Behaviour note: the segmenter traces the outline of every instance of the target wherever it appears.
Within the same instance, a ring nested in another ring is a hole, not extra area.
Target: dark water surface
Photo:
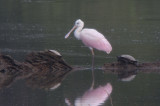
[[[140,70],[136,70],[135,78],[131,81],[122,81],[122,79],[115,74],[106,72],[101,69],[104,63],[116,62],[116,55],[129,54],[135,57],[139,62],[149,62],[160,61],[160,10],[160,0],[84,0],[30,0],[0,0],[0,53],[10,55],[15,59],[19,61],[24,61],[25,55],[33,51],[42,51],[46,49],[54,49],[60,52],[67,63],[74,66],[79,66],[86,67],[86,69],[69,73],[58,88],[52,91],[35,87],[33,89],[33,85],[26,84],[26,80],[22,78],[13,82],[5,87],[5,85],[1,85],[0,94],[0,106],[67,106],[65,102],[66,97],[74,105],[78,97],[80,98],[90,89],[92,82],[91,59],[91,54],[88,48],[83,45],[80,41],[76,40],[72,34],[70,38],[66,40],[64,38],[65,34],[71,29],[76,19],[81,19],[85,22],[85,27],[94,28],[103,33],[111,43],[113,50],[108,56],[105,52],[95,51],[95,68],[94,72],[95,76],[95,88],[106,85],[109,81],[112,86],[113,90],[110,98],[103,103],[104,106],[122,106],[156,106],[160,105],[160,75],[157,71],[154,73],[137,72]],[[2,81],[4,77],[2,73],[0,73],[0,80]],[[82,106],[89,106],[88,104]],[[82,105],[75,105],[80,106]]]

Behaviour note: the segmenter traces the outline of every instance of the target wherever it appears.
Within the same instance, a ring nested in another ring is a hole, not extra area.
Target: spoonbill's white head
[[[79,19],[75,21],[75,26],[78,27],[83,27],[84,26],[84,22],[80,19]]]
[[[82,29],[84,27],[84,23],[81,19],[77,19],[79,20],[76,20],[74,25],[72,29],[65,35],[65,39],[68,38],[72,31],[73,33],[73,29],[74,31],[77,27],[78,28]]]

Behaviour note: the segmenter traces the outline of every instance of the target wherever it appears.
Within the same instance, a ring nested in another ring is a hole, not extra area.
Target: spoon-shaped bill
[[[65,39],[67,39],[71,33],[76,27],[75,25],[65,36]]]

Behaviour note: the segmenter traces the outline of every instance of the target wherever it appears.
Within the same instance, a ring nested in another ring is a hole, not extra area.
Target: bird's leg
[[[93,48],[89,48],[91,49],[92,56],[94,56],[94,53]]]
[[[90,89],[93,89],[95,81],[94,73],[94,69],[92,67],[92,84]]]
[[[94,53],[93,48],[90,48],[92,55],[92,71],[94,68]]]
[[[93,77],[91,88],[95,87],[94,86],[95,81],[93,80],[95,80],[94,75],[94,53],[93,48],[90,48],[92,53],[92,79]]]

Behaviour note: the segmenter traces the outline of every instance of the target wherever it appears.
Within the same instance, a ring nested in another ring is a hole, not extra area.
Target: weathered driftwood
[[[62,58],[62,56],[56,54],[50,51],[46,51],[42,52],[35,52],[31,53],[27,56],[25,64],[28,66],[32,67],[33,74],[27,78],[26,77],[27,83],[28,85],[34,87],[49,89],[54,89],[59,86],[61,82],[66,75],[67,74],[71,71],[71,69],[73,68],[66,64]]]
[[[57,51],[51,50],[47,50],[49,51],[33,52],[27,55],[25,61],[23,62],[19,62],[13,59],[9,56],[0,54],[0,88],[2,88],[8,86],[13,82],[18,79],[25,79],[27,83],[27,85],[31,86],[35,88],[52,89],[54,89],[59,86],[61,82],[64,78],[72,69],[77,70],[81,68],[82,67],[75,67],[73,68],[70,66],[63,60],[61,55]],[[154,72],[159,73],[160,71],[160,62],[150,63],[142,63],[137,65],[129,64],[122,64],[118,62],[114,62],[116,63],[108,63],[104,64],[103,69],[106,73],[110,73],[113,72],[117,74],[118,74],[120,79],[124,78],[128,78],[128,76],[132,76],[132,79],[137,73],[138,71],[147,73]]]
[[[17,79],[21,78],[26,79],[28,85],[35,87],[50,89],[48,88],[54,88],[54,86],[58,86],[65,76],[65,75],[71,71],[72,67],[71,67],[65,63],[61,56],[55,52],[51,51],[43,51],[41,52],[33,52],[27,55],[25,62],[22,63],[17,61],[13,59],[9,56],[0,54],[0,88],[2,88],[8,86],[14,81]]]
[[[0,88],[2,88],[6,86],[10,85],[10,83],[12,83],[15,79],[26,76],[27,75],[29,75],[27,74],[31,72],[27,72],[26,71],[26,70],[30,71],[31,69],[32,68],[28,67],[22,63],[19,62],[13,59],[9,56],[0,54]]]
[[[160,62],[146,63],[139,63],[138,65],[128,64],[122,64],[118,62],[114,62],[116,63],[108,63],[104,64],[103,69],[103,70],[108,71],[114,72],[112,71],[116,72],[114,71],[125,71],[123,70],[130,72],[128,71],[137,70],[141,72],[147,72],[145,73],[154,72],[160,72]]]
[[[119,80],[124,81],[130,81],[134,79],[136,77],[137,73],[141,72],[142,73],[160,73],[160,62],[148,63],[142,63],[137,65],[129,64],[122,64],[118,62],[114,62],[116,63],[109,63],[103,64],[105,65],[101,68],[103,69],[105,73],[110,73],[115,74],[117,75]]]

